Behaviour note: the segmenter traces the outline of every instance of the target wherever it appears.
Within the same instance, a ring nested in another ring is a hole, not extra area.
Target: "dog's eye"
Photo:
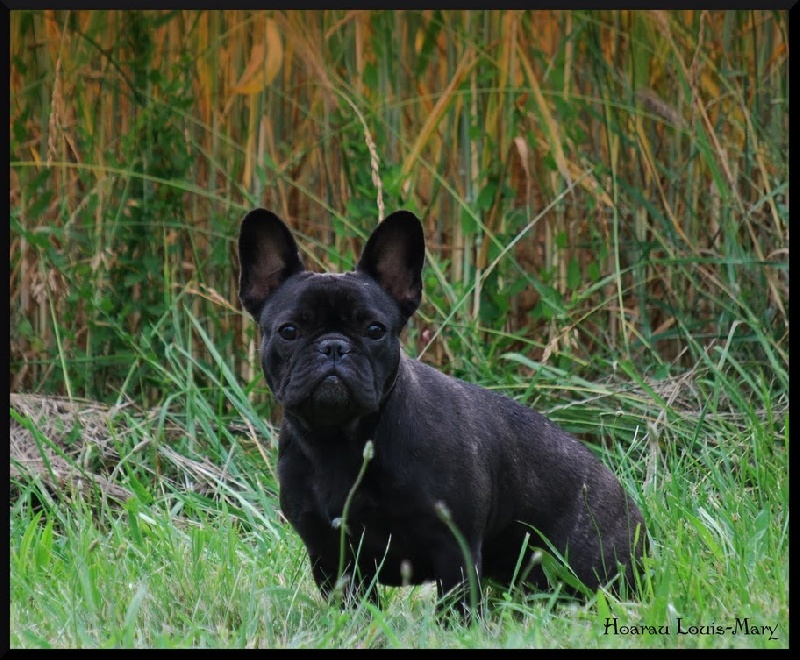
[[[366,336],[371,339],[376,340],[382,339],[386,333],[386,328],[382,324],[376,323],[372,323],[367,327]]]
[[[300,333],[296,326],[289,324],[285,324],[278,329],[278,334],[285,340],[289,341],[294,340],[298,338]]]

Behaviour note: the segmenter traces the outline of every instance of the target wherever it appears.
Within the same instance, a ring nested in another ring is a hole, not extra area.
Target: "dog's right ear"
[[[248,213],[242,221],[238,243],[240,270],[239,298],[244,308],[258,321],[266,300],[289,277],[305,269],[296,243],[289,229],[279,217],[272,212],[259,208]]]

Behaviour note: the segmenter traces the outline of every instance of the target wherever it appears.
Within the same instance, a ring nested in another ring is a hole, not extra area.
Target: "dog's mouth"
[[[349,404],[351,398],[350,389],[340,375],[335,373],[331,373],[323,377],[313,391],[311,397],[314,404],[325,408],[340,408]]]
[[[322,376],[315,385],[308,389],[303,397],[293,402],[289,400],[283,402],[310,426],[317,426],[326,427],[343,425],[362,415],[364,411],[353,390],[342,375],[335,372],[331,372]]]
[[[322,364],[311,362],[303,369],[304,363],[299,363],[287,374],[287,378],[280,389],[280,398],[286,411],[309,427],[328,427],[345,426],[378,408],[378,394],[375,390],[371,372],[366,369],[366,365],[348,361],[342,361],[348,363]]]

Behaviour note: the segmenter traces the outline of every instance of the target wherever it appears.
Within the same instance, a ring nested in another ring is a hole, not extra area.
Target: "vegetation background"
[[[685,646],[788,646],[788,217],[788,13],[780,11],[16,11],[10,14],[11,642],[13,646]],[[530,597],[487,587],[496,606],[472,628],[441,629],[433,623],[433,596],[428,588],[385,589],[385,611],[338,612],[319,602],[299,541],[277,513],[273,424],[281,417],[259,374],[256,330],[237,304],[235,241],[239,221],[253,205],[274,209],[299,233],[307,262],[321,268],[350,269],[365,237],[384,214],[403,206],[423,217],[428,248],[424,303],[408,330],[407,350],[449,372],[534,405],[590,444],[611,464],[645,511],[654,552],[634,603],[599,592],[584,605],[549,594]],[[628,633],[608,631],[614,618]]]

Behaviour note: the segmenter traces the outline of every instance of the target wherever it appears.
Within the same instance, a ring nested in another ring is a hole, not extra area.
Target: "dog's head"
[[[239,239],[240,281],[239,296],[243,305],[259,325],[261,332],[261,361],[267,383],[288,414],[310,428],[342,426],[378,409],[396,379],[400,356],[399,333],[421,300],[421,271],[424,258],[424,238],[420,222],[412,212],[400,211],[391,214],[375,228],[354,271],[342,274],[314,273],[305,268],[290,230],[274,213],[258,208],[243,218]]]

